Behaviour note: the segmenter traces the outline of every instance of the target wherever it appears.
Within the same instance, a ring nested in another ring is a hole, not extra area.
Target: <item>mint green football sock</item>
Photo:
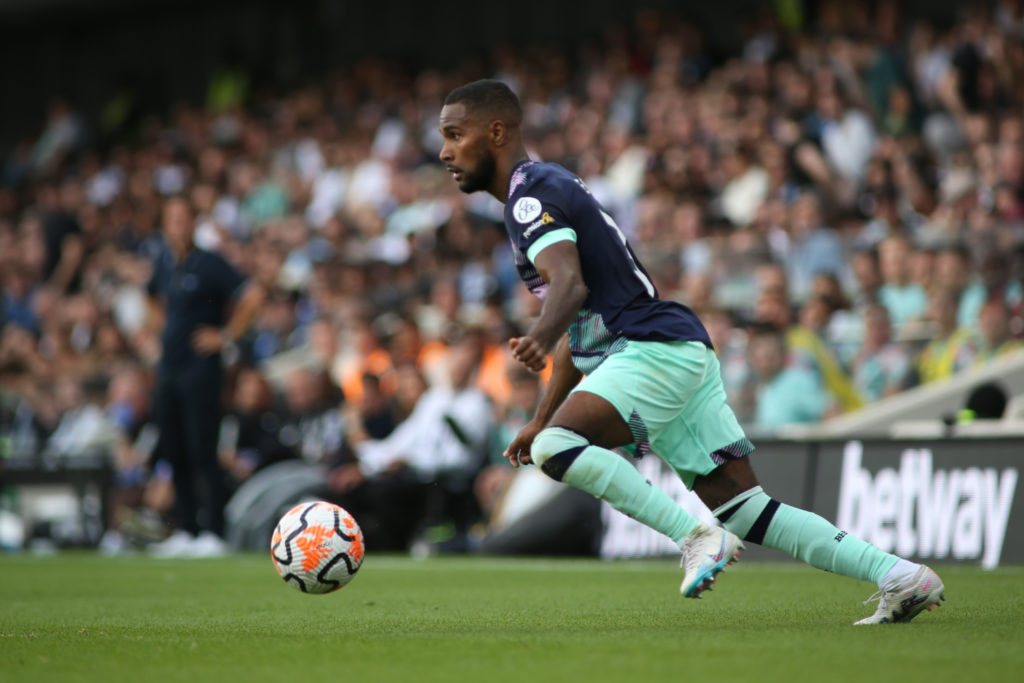
[[[531,448],[531,458],[551,477],[569,484],[607,502],[615,509],[664,534],[680,545],[700,523],[668,495],[645,479],[641,473],[623,458],[610,450],[591,445],[581,436],[570,430],[559,427],[550,427],[541,432],[536,438]]]
[[[870,581],[880,585],[885,575],[897,562],[899,558],[839,529],[817,514],[780,503],[772,499],[759,487],[755,487],[714,510],[715,516],[722,521],[725,527],[745,540],[782,551],[820,569],[850,577]]]

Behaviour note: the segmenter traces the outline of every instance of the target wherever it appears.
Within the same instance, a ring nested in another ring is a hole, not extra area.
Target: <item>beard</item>
[[[483,190],[487,190],[492,184],[496,171],[496,161],[494,156],[489,150],[481,158],[475,169],[471,170],[466,169],[462,171],[463,177],[458,186],[461,191],[468,194]]]

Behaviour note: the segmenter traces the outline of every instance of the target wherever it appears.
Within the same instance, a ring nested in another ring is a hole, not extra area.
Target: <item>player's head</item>
[[[495,182],[499,154],[518,154],[521,143],[519,131],[522,119],[522,109],[517,97],[508,86],[498,80],[478,80],[455,89],[447,96],[440,117],[440,128],[445,140],[439,156],[453,175],[460,189],[467,193],[491,189]]]

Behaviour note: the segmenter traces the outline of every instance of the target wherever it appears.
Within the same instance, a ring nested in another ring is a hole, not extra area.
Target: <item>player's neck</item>
[[[512,172],[516,165],[523,161],[527,161],[529,157],[524,147],[520,146],[516,153],[510,154],[503,158],[499,158],[497,162],[497,167],[491,187],[487,191],[499,201],[504,204],[508,198],[508,188],[510,179]]]

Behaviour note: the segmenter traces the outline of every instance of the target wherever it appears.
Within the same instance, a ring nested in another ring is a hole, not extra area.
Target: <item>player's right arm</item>
[[[554,353],[552,374],[533,419],[525,425],[505,450],[503,454],[514,467],[532,462],[529,450],[536,435],[547,426],[552,417],[572,390],[582,378],[582,374],[572,362],[568,334],[560,339]]]

